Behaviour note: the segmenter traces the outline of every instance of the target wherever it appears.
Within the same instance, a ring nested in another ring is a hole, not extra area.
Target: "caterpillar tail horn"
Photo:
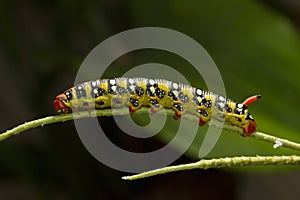
[[[255,95],[253,96],[252,96],[248,98],[245,100],[244,100],[243,104],[248,107],[248,105],[249,105],[255,101],[256,101],[261,98],[261,95]]]

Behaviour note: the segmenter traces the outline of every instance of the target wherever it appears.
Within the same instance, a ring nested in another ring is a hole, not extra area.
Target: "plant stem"
[[[0,142],[12,136],[17,135],[23,132],[40,126],[43,127],[44,125],[51,124],[59,122],[63,122],[75,119],[85,118],[92,117],[100,117],[116,115],[125,115],[129,114],[126,108],[120,109],[114,109],[113,111],[110,109],[97,110],[90,112],[85,111],[72,114],[50,116],[48,117],[42,118],[21,124],[12,129],[8,130],[0,135]],[[276,142],[280,142],[282,146],[296,150],[300,152],[300,144],[293,142],[264,133],[260,132],[256,132],[251,135],[251,137],[274,144]],[[241,128],[227,124],[220,124],[215,122],[208,125],[219,127],[223,125],[223,129],[233,133],[244,134]],[[141,108],[134,113],[139,114],[149,114],[149,108]],[[190,120],[194,120],[198,121],[197,117],[187,114],[182,116]],[[173,110],[169,109],[165,109],[167,115],[174,115]],[[164,113],[162,112],[158,112],[157,114]]]
[[[270,165],[295,165],[300,164],[300,156],[293,155],[289,156],[263,156],[247,157],[243,156],[239,157],[230,157],[214,159],[203,159],[197,162],[193,163],[185,164],[174,166],[170,166],[138,174],[130,176],[125,176],[121,179],[128,180],[135,180],[162,174],[179,171],[196,169],[200,169],[219,168],[224,167],[247,166],[254,166],[259,165],[263,166]]]
[[[258,156],[254,157],[237,157],[213,159],[206,160],[204,159],[194,163],[175,166],[171,166],[135,175],[122,177],[126,180],[131,180],[143,178],[160,174],[163,174],[171,172],[178,171],[194,169],[202,169],[226,167],[240,166],[255,165],[283,165],[300,164],[300,156],[268,156],[262,157]],[[59,122],[63,122],[75,119],[85,118],[92,117],[99,117],[117,115],[125,115],[129,114],[127,109],[114,109],[112,113],[111,109],[106,109],[102,110],[97,110],[90,112],[80,112],[72,114],[61,115],[51,116],[30,121],[17,126],[16,127],[1,134],[0,135],[0,142],[12,136],[17,135],[28,130],[41,126],[42,127],[45,125]],[[255,132],[250,136],[256,139],[268,142],[274,144],[274,148],[281,146],[287,147],[295,150],[300,151],[300,144],[260,132]],[[242,135],[243,133],[242,129],[238,127],[227,124],[223,124],[216,122],[210,122],[208,125],[218,127],[223,127],[223,129],[232,132],[237,133]],[[137,109],[136,114],[149,114],[149,108],[142,108],[138,110]],[[190,120],[194,120],[198,121],[197,117],[189,114],[182,116]],[[170,109],[165,109],[165,113],[168,115],[172,115],[175,113]]]

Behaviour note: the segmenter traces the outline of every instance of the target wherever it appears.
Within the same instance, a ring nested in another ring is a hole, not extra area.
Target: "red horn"
[[[262,95],[254,95],[256,96],[252,96],[246,99],[243,103],[244,105],[248,107],[248,105],[257,100],[262,97],[260,96]]]

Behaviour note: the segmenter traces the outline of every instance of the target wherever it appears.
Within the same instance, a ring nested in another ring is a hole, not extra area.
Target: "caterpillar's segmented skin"
[[[58,95],[54,101],[54,107],[57,112],[64,114],[81,110],[104,109],[104,108],[128,106],[131,114],[141,107],[151,107],[151,112],[154,113],[163,108],[169,108],[175,111],[174,118],[178,118],[187,113],[195,115],[199,117],[199,124],[203,127],[212,117],[221,120],[225,120],[231,124],[242,128],[245,136],[251,135],[256,129],[256,124],[248,110],[248,105],[260,98],[260,94],[250,97],[241,103],[236,103],[227,98],[199,88],[195,88],[188,85],[173,82],[162,79],[140,78],[122,78],[101,79],[85,82],[77,85],[67,90],[63,93]],[[213,108],[218,112],[211,112]]]

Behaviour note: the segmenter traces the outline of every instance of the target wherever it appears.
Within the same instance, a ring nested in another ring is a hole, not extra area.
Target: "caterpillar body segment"
[[[250,97],[242,103],[236,103],[227,98],[199,88],[195,88],[185,84],[173,82],[162,79],[140,78],[123,78],[101,79],[85,82],[77,85],[67,90],[63,93],[58,95],[54,101],[54,109],[59,113],[64,114],[81,110],[86,110],[90,111],[94,109],[115,108],[127,106],[132,114],[141,107],[150,107],[153,114],[163,108],[168,108],[175,111],[174,118],[177,119],[186,113],[190,113],[199,117],[199,125],[203,126],[212,118],[225,121],[231,124],[242,128],[245,136],[251,135],[255,131],[257,126],[254,120],[248,110],[248,105],[260,98],[260,95]]]

